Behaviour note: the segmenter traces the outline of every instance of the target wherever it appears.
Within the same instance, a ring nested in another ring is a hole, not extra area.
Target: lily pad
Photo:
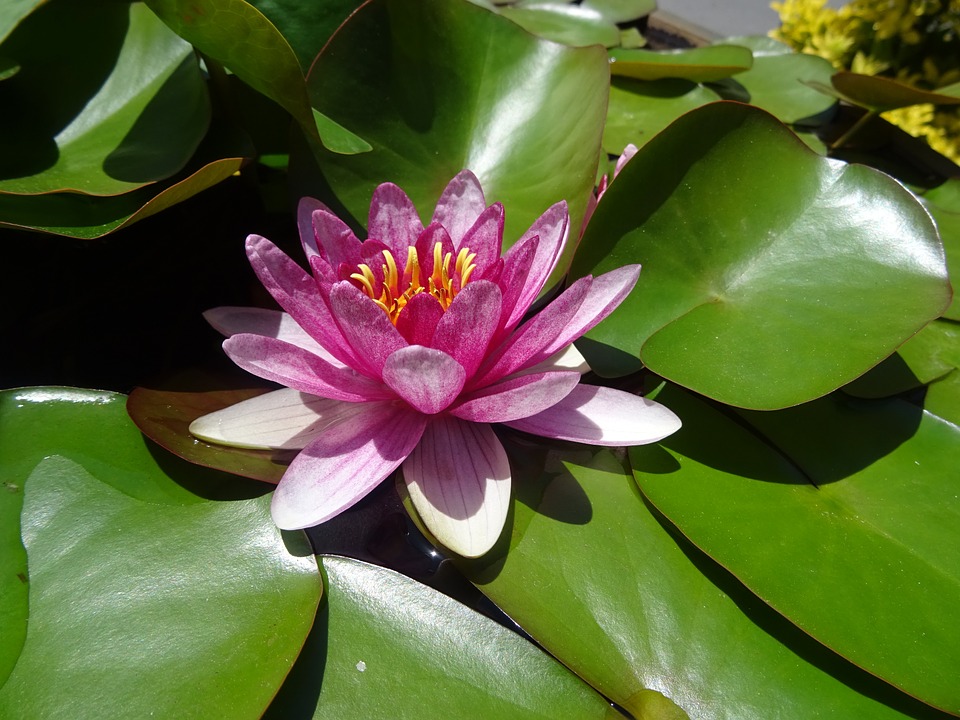
[[[190,46],[164,26],[148,8],[138,3],[96,3],[82,6],[72,3],[50,3],[27,18],[6,42],[3,51],[21,65],[21,71],[0,85],[0,103],[20,109],[0,117],[0,193],[35,194],[68,191],[93,195],[119,195],[169,177],[183,168],[204,136],[210,121],[210,105],[205,84]]]
[[[706,82],[718,80],[749,70],[753,63],[753,57],[749,49],[736,45],[719,44],[685,50],[655,51],[636,49],[615,49],[610,51],[611,74],[641,80],[656,80],[666,78],[678,78],[698,82]]]
[[[667,79],[655,81],[640,81],[623,78],[613,78],[611,83],[607,119],[603,135],[603,149],[611,155],[620,155],[628,144],[641,147],[686,112],[721,99],[720,95],[708,87],[687,80]]]
[[[572,46],[583,46],[599,44],[609,48],[618,45],[620,41],[620,31],[615,23],[607,19],[599,12],[581,5],[544,2],[538,2],[504,6],[499,9],[499,13],[535,35],[557,42]]]
[[[960,594],[960,501],[956,489],[956,468],[960,462],[960,429],[903,401],[851,401],[836,395],[776,413],[743,412],[733,420],[692,397],[669,388],[657,397],[684,419],[683,429],[663,443],[670,455],[651,464],[641,451],[630,450],[638,482],[645,495],[693,542],[804,631],[856,664],[928,703],[952,713],[960,712],[960,690],[956,682],[956,668],[960,666],[960,622],[955,603]]]
[[[835,104],[835,99],[816,90],[805,83],[810,82],[828,83],[835,70],[830,62],[818,56],[795,52],[788,46],[764,36],[727,38],[722,43],[745,46],[753,52],[753,66],[748,70],[737,75],[735,79],[748,93],[747,102],[769,112],[785,123],[793,123],[823,113]]]
[[[636,717],[684,717],[726,720],[760,720],[822,717],[873,720],[946,717],[854,667],[791,625],[657,516],[644,502],[624,465],[609,453],[524,445],[511,445],[511,460],[524,469],[524,482],[517,484],[510,545],[489,557],[463,565],[474,582],[549,651]],[[669,473],[673,459],[657,446],[640,447],[645,466]],[[644,714],[658,700],[675,714]],[[539,469],[526,467],[539,455]]]
[[[321,590],[315,560],[301,549],[291,554],[299,536],[282,537],[269,516],[268,497],[229,502],[207,502],[178,486],[179,471],[199,472],[184,463],[160,469],[125,415],[123,395],[53,388],[3,392],[3,444],[0,456],[5,482],[18,485],[18,492],[0,495],[4,517],[19,509],[19,522],[3,523],[4,533],[19,531],[26,552],[30,619],[15,665],[0,690],[0,715],[7,717],[176,717],[187,707],[199,716],[258,717],[267,706],[295,659],[312,624]],[[2,611],[4,648],[8,647],[11,615]],[[0,598],[11,583],[23,580],[3,575]],[[283,597],[283,613],[277,613],[277,594]],[[207,479],[219,483],[219,474],[206,472]]]
[[[781,408],[815,398],[851,381],[888,355],[949,305],[950,291],[942,246],[928,214],[908,191],[887,176],[864,166],[851,166],[817,156],[766,112],[737,103],[717,103],[688,113],[643,147],[612,183],[589,223],[571,270],[573,277],[601,273],[635,261],[644,265],[638,286],[617,310],[578,344],[595,371],[611,376],[636,370],[643,363],[664,377],[728,404],[759,409]]]
[[[955,178],[929,191],[921,197],[936,222],[940,236],[945,248],[948,268],[953,270],[952,277],[957,280],[960,267],[960,179]],[[955,286],[953,300],[950,306],[943,312],[943,317],[960,322],[960,294]]]
[[[385,181],[395,182],[409,194],[426,220],[448,180],[467,167],[479,177],[489,202],[501,201],[505,208],[505,245],[509,246],[552,204],[563,199],[569,203],[573,228],[578,227],[593,187],[598,161],[608,82],[606,54],[600,47],[570,48],[534,37],[506,19],[463,0],[376,0],[362,6],[338,31],[318,57],[307,80],[315,108],[357,133],[373,146],[373,152],[350,156],[324,154],[320,161],[324,179],[358,223],[365,223],[374,187]]]
[[[326,590],[317,628],[266,718],[310,717],[365,720],[386,714],[397,720],[422,720],[467,717],[551,718],[608,718],[609,703],[590,687],[532,643],[441,593],[393,571],[348,558],[321,557]]]
[[[626,23],[647,16],[656,9],[656,0],[582,0],[581,6],[598,12],[607,19],[616,23]]]

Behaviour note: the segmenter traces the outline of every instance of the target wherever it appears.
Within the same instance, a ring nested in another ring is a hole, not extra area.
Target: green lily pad
[[[210,105],[205,84],[190,46],[173,33],[142,4],[95,3],[81,6],[73,3],[50,3],[27,18],[4,44],[4,52],[21,65],[21,71],[0,85],[0,103],[20,109],[0,117],[0,193],[35,194],[69,191],[91,195],[118,195],[170,177],[185,166],[207,131],[210,120]]]
[[[641,147],[686,112],[721,99],[719,94],[705,86],[685,80],[669,79],[654,81],[640,81],[614,77],[611,82],[607,119],[603,135],[603,149],[611,155],[619,155],[629,143]]]
[[[942,105],[960,105],[960,84],[935,91],[928,91],[885,77],[868,75],[843,71],[832,76],[831,81],[833,87],[842,99],[875,111],[882,112],[908,106],[927,103]]]
[[[263,13],[284,37],[296,54],[301,68],[305,70],[309,68],[315,58],[330,37],[349,15],[361,4],[359,0],[323,0],[323,2],[304,2],[300,0],[250,0],[250,4]]]
[[[615,49],[610,51],[611,74],[639,80],[656,80],[666,78],[678,78],[698,82],[706,82],[718,80],[749,70],[753,63],[753,56],[749,49],[735,45],[720,44],[684,50],[656,51],[636,49]]]
[[[923,194],[922,199],[936,222],[945,249],[948,268],[954,271],[960,267],[960,179],[953,179]],[[956,286],[952,303],[943,313],[943,317],[960,322],[960,300]],[[950,276],[957,280],[957,272],[952,272]]]
[[[626,23],[647,16],[656,9],[656,0],[582,0],[581,6],[598,12],[607,19],[616,23]]]
[[[356,152],[363,142],[341,125],[335,133],[323,133],[327,128],[317,124],[307,95],[303,72],[296,55],[286,39],[261,11],[244,0],[146,0],[146,4],[175,32],[211,58],[227,67],[245,82],[286,109],[309,137],[317,137],[333,152]]]
[[[924,400],[924,409],[933,414],[955,425],[960,426],[960,372],[955,371],[945,377],[932,383],[928,386]]]
[[[143,433],[166,450],[192,463],[274,484],[278,483],[292,458],[292,454],[208,444],[192,437],[188,429],[191,422],[201,416],[264,393],[267,389],[196,392],[182,392],[160,391],[139,387],[132,390],[127,403],[127,409],[132,419]]]
[[[579,345],[595,371],[612,376],[638,369],[640,360],[660,375],[728,404],[770,410],[811,400],[852,380],[887,356],[948,306],[950,293],[942,246],[929,216],[910,193],[887,176],[864,166],[850,166],[814,155],[782,124],[758,109],[734,103],[718,103],[688,113],[643,147],[612,183],[588,225],[571,269],[573,277],[606,272],[627,263],[643,263],[640,281],[629,297]]]
[[[818,56],[795,52],[788,46],[764,36],[727,38],[722,43],[748,47],[753,53],[753,67],[734,78],[748,93],[748,102],[769,112],[785,123],[793,123],[822,113],[835,104],[835,99],[820,92],[809,86],[807,82],[828,83],[835,70],[830,62]]]
[[[614,47],[620,43],[620,31],[615,23],[605,18],[600,12],[579,5],[544,2],[524,3],[500,8],[499,13],[535,35],[557,42],[572,46],[584,46],[598,44],[608,47]]]
[[[611,155],[619,155],[627,145],[632,144],[641,147],[680,116],[703,105],[719,100],[720,96],[709,88],[687,80],[672,79],[645,81],[614,77],[610,83],[610,100],[607,110],[607,123],[603,130],[603,149]]]
[[[656,700],[686,710],[690,717],[723,720],[769,720],[773,718],[844,718],[854,720],[945,717],[844,661],[782,618],[673,529],[660,523],[641,497],[627,469],[607,451],[551,449],[526,444],[510,447],[515,469],[523,467],[523,483],[517,483],[509,551],[502,547],[490,557],[464,564],[474,582],[550,652],[636,717],[682,717],[686,715],[645,713]],[[668,473],[673,459],[657,446],[639,447],[648,468],[662,458],[659,470]],[[539,454],[539,467],[528,467]]]
[[[465,167],[478,175],[489,202],[501,201],[505,208],[505,246],[515,241],[548,206],[564,198],[569,203],[573,229],[578,227],[593,188],[605,108],[608,72],[605,52],[600,47],[570,48],[534,37],[504,18],[462,0],[376,0],[361,7],[337,32],[315,62],[307,81],[315,107],[360,135],[374,147],[372,152],[354,156],[322,155],[321,171],[335,194],[357,221],[365,224],[374,187],[385,181],[395,182],[409,194],[427,221],[445,184]]]
[[[247,138],[234,130],[216,123],[187,168],[173,178],[122,195],[109,197],[93,197],[67,193],[27,196],[0,194],[0,227],[5,226],[32,229],[54,234],[85,239],[98,238],[162,211],[225,180],[238,172],[255,152]]]
[[[159,467],[125,413],[123,395],[82,390],[41,388],[2,393],[3,432],[0,462],[5,482],[18,490],[0,495],[0,513],[5,519],[0,549],[7,569],[10,533],[19,533],[26,553],[29,603],[25,640],[0,691],[0,715],[7,717],[180,717],[186,708],[199,717],[258,717],[270,701],[299,652],[313,621],[321,589],[315,561],[306,550],[290,551],[302,536],[282,537],[269,516],[269,497],[229,502],[204,501],[178,484],[184,471],[194,479],[199,470],[180,462]],[[24,579],[5,574],[0,579],[0,618],[4,640],[0,661],[9,661],[8,638],[17,636],[7,590]],[[207,470],[205,480],[218,484],[224,478]],[[277,598],[282,596],[283,612],[277,613]]]
[[[903,401],[851,401],[836,395],[776,413],[742,412],[740,422],[709,408],[701,401],[669,388],[657,397],[682,417],[685,427],[662,443],[670,455],[651,464],[642,451],[630,451],[642,492],[693,542],[804,631],[856,664],[928,703],[952,713],[960,712],[960,689],[956,682],[956,668],[960,666],[960,618],[955,610],[960,591],[960,502],[956,487],[956,469],[960,463],[960,429]]]
[[[322,557],[321,562],[325,577],[325,602],[320,609],[319,624],[266,718],[310,717],[366,720],[388,714],[390,718],[420,720],[475,717],[518,718],[608,718],[609,703],[563,666],[528,641],[443,594],[395,572],[345,557]]]
[[[44,0],[8,0],[0,6],[0,42],[4,41],[22,20],[26,17],[44,2]]]

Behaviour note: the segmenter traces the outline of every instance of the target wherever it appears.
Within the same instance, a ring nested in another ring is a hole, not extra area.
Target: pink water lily
[[[633,264],[597,277],[580,278],[535,315],[521,323],[558,262],[568,234],[569,218],[565,202],[551,206],[501,258],[504,212],[499,202],[488,207],[476,176],[465,170],[452,180],[441,195],[429,225],[424,227],[411,200],[396,184],[381,184],[371,199],[367,241],[362,241],[321,203],[305,198],[298,209],[301,238],[313,274],[308,274],[267,239],[253,234],[246,239],[247,254],[256,274],[284,311],[225,307],[208,311],[207,320],[227,337],[223,349],[241,368],[287,387],[199,418],[191,426],[191,433],[207,441],[235,446],[300,450],[279,483],[272,501],[272,515],[279,528],[298,529],[320,524],[356,503],[399,467],[414,506],[431,533],[448,549],[471,558],[487,552],[502,532],[510,501],[511,470],[493,423],[542,436],[608,446],[622,446],[656,442],[681,426],[673,412],[652,401],[613,389],[580,384],[584,362],[571,343],[606,317],[634,287],[641,268]]]

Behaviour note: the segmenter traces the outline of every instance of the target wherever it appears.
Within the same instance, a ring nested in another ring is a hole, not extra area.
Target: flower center
[[[356,272],[350,275],[358,287],[386,312],[391,321],[395,326],[400,313],[412,297],[425,291],[436,298],[444,311],[448,309],[452,301],[467,283],[476,266],[473,262],[477,255],[466,248],[461,248],[454,261],[452,252],[444,254],[440,242],[434,244],[432,274],[424,279],[416,248],[408,246],[407,257],[402,273],[398,269],[396,259],[389,250],[383,250],[384,263],[381,267],[383,279],[380,283],[368,264],[359,264]]]

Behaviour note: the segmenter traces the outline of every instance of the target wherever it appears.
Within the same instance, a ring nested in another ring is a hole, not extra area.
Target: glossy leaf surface
[[[646,16],[656,9],[656,0],[582,0],[581,6],[598,12],[609,20],[618,23],[626,22]]]
[[[320,168],[335,193],[358,222],[365,222],[373,190],[380,182],[393,181],[409,194],[426,221],[430,218],[435,202],[450,178],[469,167],[481,180],[488,204],[500,200],[505,206],[505,246],[515,241],[546,208],[562,199],[570,204],[573,229],[578,227],[595,177],[605,105],[608,72],[605,52],[600,47],[570,48],[532,37],[507,19],[461,0],[377,0],[364,6],[335,34],[312,68],[307,81],[315,107],[370,142],[373,152],[351,156],[324,155]]]
[[[844,98],[869,109],[883,111],[919,104],[930,103],[941,105],[960,105],[960,84],[940,91],[926,91],[890,78],[847,72],[840,72],[831,77],[832,85]]]
[[[954,297],[950,307],[943,313],[943,317],[960,322],[960,293],[957,289],[958,281],[960,277],[960,178],[954,178],[927,192],[922,197],[927,208],[933,216],[945,248],[948,267],[954,280]]]
[[[656,80],[664,78],[678,78],[698,82],[707,82],[722,79],[749,69],[753,62],[751,51],[741,46],[721,44],[685,50],[667,51],[654,51],[635,49],[615,49],[610,52],[612,75],[642,80]]]
[[[960,514],[955,475],[960,458],[960,429],[901,401],[846,401],[834,396],[776,413],[741,412],[739,422],[674,389],[657,396],[683,418],[684,428],[663,443],[669,454],[651,463],[642,450],[631,452],[638,483],[646,496],[697,545],[798,626],[851,661],[929,703],[955,713],[960,711],[960,695],[955,670],[960,664],[960,619],[955,610],[960,591],[960,547],[955,540]]]
[[[364,720],[385,715],[398,720],[440,720],[457,717],[549,718],[606,718],[609,705],[603,698],[555,660],[518,635],[439,592],[395,572],[345,557],[322,557],[321,562],[325,578],[325,593],[317,624],[300,659],[266,718],[310,717]]]
[[[22,651],[0,692],[0,715],[7,717],[180,717],[186,708],[198,717],[257,717],[266,707],[296,657],[312,623],[321,588],[313,557],[290,551],[300,536],[282,537],[269,516],[268,497],[228,502],[204,501],[177,483],[185,479],[221,483],[222,477],[177,462],[159,467],[125,413],[123,395],[70,389],[42,388],[3,392],[3,446],[0,458],[6,482],[16,483],[20,489],[2,496],[4,517],[19,509],[18,527],[26,552],[29,582],[29,621]],[[0,614],[6,646],[9,613]],[[6,591],[12,580],[4,575],[1,588]]]
[[[639,717],[674,717],[643,712],[659,691],[694,718],[753,720],[830,717],[864,720],[944,717],[845,662],[791,625],[673,530],[664,528],[644,503],[627,471],[607,450],[595,454],[579,450],[539,450],[541,476],[533,461],[539,449],[523,444],[511,457],[525,474],[517,486],[509,551],[467,565],[471,578],[537,640],[589,682]],[[672,459],[656,445],[640,450],[662,472],[670,471]]]
[[[542,3],[526,3],[500,8],[500,13],[533,34],[557,42],[573,46],[584,46],[596,44],[613,47],[620,43],[620,32],[615,23],[608,20],[599,12],[579,5],[544,2]]]
[[[93,195],[117,195],[172,176],[186,164],[205,134],[210,120],[210,107],[206,87],[190,46],[168,29],[142,4],[95,3],[84,7],[71,3],[50,3],[26,19],[3,47],[23,68],[0,86],[0,103],[19,108],[17,113],[5,113],[0,120],[0,193],[31,194],[69,191]]]
[[[816,55],[795,52],[788,46],[766,37],[731,37],[722,42],[747,47],[753,52],[753,66],[748,70],[737,75],[734,79],[748,92],[750,104],[768,111],[785,123],[792,123],[822,113],[835,104],[835,99],[818,91],[806,83],[811,82],[828,83],[835,70],[830,62]]]
[[[942,246],[927,213],[901,185],[873,169],[822,159],[807,149],[789,130],[759,109],[721,102],[687,114],[640,150],[609,188],[587,228],[571,271],[574,277],[604,272],[629,262],[641,262],[644,268],[635,291],[580,346],[595,371],[617,375],[638,368],[638,357],[658,374],[729,404],[760,409],[784,407],[818,397],[855,378],[880,361],[948,305],[950,293]]]
[[[721,99],[719,94],[705,86],[685,80],[669,79],[654,81],[641,81],[624,78],[612,78],[606,120],[603,135],[603,148],[609,154],[618,155],[631,143],[638,147],[645,144],[679,117],[689,111]]]

